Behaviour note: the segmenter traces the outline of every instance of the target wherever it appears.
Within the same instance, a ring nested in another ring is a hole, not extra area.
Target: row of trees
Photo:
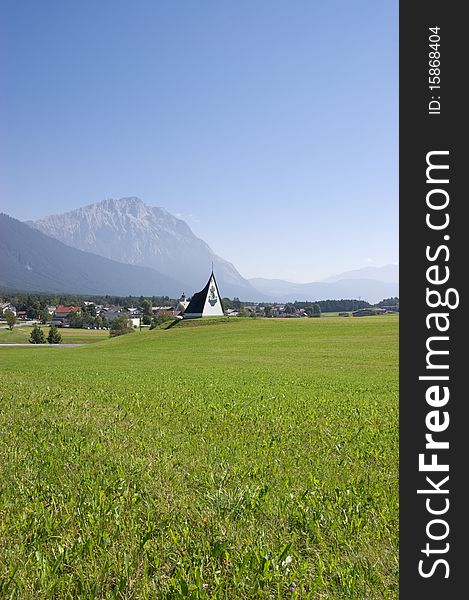
[[[56,326],[51,326],[48,333],[47,338],[44,333],[41,327],[37,325],[34,325],[30,335],[29,342],[33,344],[42,344],[46,343],[53,344],[60,344],[62,341],[62,337]]]
[[[384,299],[375,305],[378,307],[384,307],[391,308],[397,311],[399,311],[399,298],[397,297],[392,297]]]
[[[296,301],[292,304],[295,309],[303,309],[307,312],[311,307],[313,310],[315,305],[319,306],[320,312],[349,312],[364,308],[368,308],[372,306],[369,302],[362,300],[349,299],[333,300],[329,299],[315,302],[305,302]]]
[[[19,310],[23,310],[27,312],[27,317],[31,319],[40,313],[50,305],[82,306],[85,301],[90,301],[96,304],[121,306],[126,307],[137,306],[142,306],[145,298],[153,305],[167,305],[176,303],[176,299],[172,299],[168,296],[153,296],[147,298],[140,296],[89,295],[43,293],[9,293],[5,292],[0,294],[3,300],[10,302]]]
[[[363,308],[372,307],[369,302],[361,300],[350,299],[332,300],[328,299],[319,301],[300,301],[290,302],[283,304],[285,314],[294,314],[300,309],[305,311],[310,316],[320,316],[322,312],[349,312]],[[239,311],[241,316],[248,316],[249,314],[244,307],[250,303],[239,301],[238,297],[232,301],[227,298],[223,298],[223,305],[225,309],[233,309]],[[270,305],[264,305],[262,312],[268,317],[275,312],[276,306],[281,303],[273,303]],[[398,299],[386,299],[376,306],[381,306],[383,302],[387,305],[397,300],[398,305]]]

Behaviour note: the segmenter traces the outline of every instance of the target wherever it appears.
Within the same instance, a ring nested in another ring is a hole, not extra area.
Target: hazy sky
[[[276,277],[299,282],[313,281],[346,270],[398,261],[398,0],[133,0],[0,0],[0,210],[22,220],[60,213],[111,197],[138,196],[148,205],[161,206],[182,218],[221,256],[232,261],[244,277]]]

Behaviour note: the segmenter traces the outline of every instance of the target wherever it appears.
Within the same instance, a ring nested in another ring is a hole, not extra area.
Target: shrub
[[[110,337],[115,337],[133,332],[134,330],[132,323],[126,316],[124,316],[113,319],[110,326],[110,334],[109,332]]]
[[[164,323],[174,319],[174,315],[169,311],[161,311],[152,319],[150,329],[153,329],[163,324]]]

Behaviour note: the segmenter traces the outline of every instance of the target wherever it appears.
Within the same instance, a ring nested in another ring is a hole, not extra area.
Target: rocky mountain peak
[[[222,295],[226,296],[253,297],[254,287],[237,272],[233,265],[215,254],[207,244],[195,235],[185,221],[177,218],[162,207],[150,207],[137,197],[125,197],[118,199],[111,198],[59,215],[52,215],[28,224],[48,235],[72,247],[106,257],[124,263],[149,267],[183,282],[186,289],[193,293],[206,283],[213,261]]]

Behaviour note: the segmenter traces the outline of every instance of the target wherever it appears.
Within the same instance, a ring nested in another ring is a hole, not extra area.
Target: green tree
[[[50,319],[50,315],[47,309],[42,309],[39,314],[39,319],[40,317],[41,324],[46,324]]]
[[[29,295],[27,299],[27,303],[25,308],[26,312],[26,315],[28,319],[32,319],[36,318],[40,311],[41,310],[40,303],[37,299],[37,298]]]
[[[44,333],[40,327],[36,324],[35,323],[32,330],[30,335],[29,342],[33,344],[41,344],[46,343],[46,339]]]
[[[8,309],[4,311],[4,317],[11,332],[17,320],[17,319],[16,315],[10,310]]]
[[[312,316],[315,317],[321,317],[321,309],[319,304],[318,303],[314,303],[312,309]]]
[[[109,332],[110,337],[115,337],[126,334],[131,333],[134,331],[131,321],[125,316],[124,316],[113,319],[110,326],[110,334]]]
[[[57,327],[53,325],[50,328],[49,333],[47,337],[47,342],[50,344],[60,344],[62,341],[62,336]]]
[[[88,320],[96,317],[96,308],[94,304],[89,304],[87,305],[83,303],[81,306],[81,311],[83,315],[84,319]]]
[[[143,315],[146,315],[150,317],[152,316],[152,303],[150,300],[146,299],[144,299],[142,303]]]
[[[397,297],[393,297],[391,298],[387,298],[382,300],[375,305],[375,306],[380,307],[391,307],[398,311],[399,307],[399,298]]]
[[[159,311],[159,313],[152,319],[150,329],[153,329],[161,325],[166,322],[173,320],[174,320],[174,315],[169,311]]]
[[[266,317],[270,317],[272,314],[272,306],[265,306],[264,309],[264,313]]]
[[[142,318],[142,324],[145,325],[151,325],[152,319],[149,314],[144,314]]]
[[[230,309],[234,309],[234,304],[228,297],[224,297],[223,299],[222,297],[222,303],[225,310]]]
[[[285,306],[285,313],[288,314],[294,314],[295,312],[295,306],[291,303],[287,303]]]
[[[78,311],[75,311],[70,314],[69,320],[69,324],[71,328],[82,328],[84,322],[82,314]]]

